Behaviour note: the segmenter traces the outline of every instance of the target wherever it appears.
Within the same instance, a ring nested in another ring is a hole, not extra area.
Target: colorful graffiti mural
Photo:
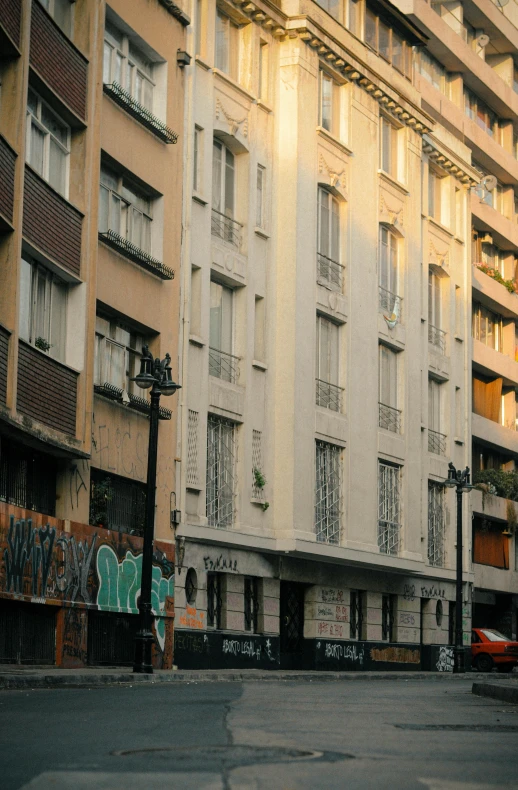
[[[137,614],[140,591],[142,560],[142,538],[74,522],[68,522],[0,503],[0,596],[21,601],[59,606],[65,612],[58,630],[62,665],[84,663],[86,659],[87,610],[92,609],[116,613]],[[152,581],[152,605],[155,618],[158,664],[165,667],[172,665],[172,628],[174,613],[174,545],[156,541],[153,558]],[[71,614],[70,609],[77,610],[77,615]]]

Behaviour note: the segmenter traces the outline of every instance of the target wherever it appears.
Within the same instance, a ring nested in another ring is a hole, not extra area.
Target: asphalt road
[[[145,686],[0,692],[0,787],[4,790],[67,790],[89,788],[104,790],[266,790],[333,789],[361,790],[473,790],[518,788],[518,706],[471,695],[472,680],[408,680],[313,682],[180,683]]]

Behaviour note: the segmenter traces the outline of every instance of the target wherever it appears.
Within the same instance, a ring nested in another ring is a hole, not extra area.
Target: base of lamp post
[[[457,674],[461,673],[465,673],[465,653],[464,648],[454,647],[454,656],[453,673]]]
[[[140,630],[135,637],[135,659],[133,669],[133,673],[145,673],[152,674],[153,672],[152,659],[152,648],[154,640],[152,632],[147,630]]]

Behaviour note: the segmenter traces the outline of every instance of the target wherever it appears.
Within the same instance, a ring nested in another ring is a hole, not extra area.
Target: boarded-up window
[[[509,569],[509,540],[507,536],[502,534],[502,530],[506,527],[505,523],[498,523],[480,518],[474,518],[473,562],[477,563],[503,569]]]

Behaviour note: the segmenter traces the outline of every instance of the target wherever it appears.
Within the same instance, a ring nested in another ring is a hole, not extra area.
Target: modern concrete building
[[[180,475],[175,637],[175,663],[179,666],[246,666],[374,669],[449,665],[455,591],[455,495],[442,487],[451,459],[459,469],[470,462],[471,375],[470,371],[471,191],[480,178],[471,163],[471,149],[441,120],[420,91],[419,53],[428,51],[426,30],[386,0],[318,4],[310,0],[283,1],[197,0],[186,47],[196,56],[186,73],[186,153],[183,262]],[[473,573],[469,559],[471,519],[464,509],[464,639],[469,644]]]
[[[175,144],[183,122],[183,53],[189,16],[171,0],[102,0],[0,0],[0,490],[0,661],[57,663],[63,666],[131,662],[141,568],[149,414],[149,402],[132,382],[144,342],[156,356],[172,355],[173,376],[177,376],[179,286],[173,270],[178,269],[181,231],[182,141]],[[175,486],[175,426],[170,403],[164,401],[159,435],[160,471],[157,483],[156,544],[153,573],[153,606],[156,616],[156,664],[171,666],[174,589],[174,537],[169,519]]]
[[[430,4],[419,1],[396,3],[429,37],[427,53],[421,55],[419,86],[423,106],[439,126],[450,131],[455,138],[469,148],[472,162],[480,174],[480,185],[470,193],[472,248],[472,464],[475,479],[486,489],[470,494],[473,517],[473,556],[475,579],[473,625],[497,628],[517,639],[518,582],[515,526],[516,472],[518,457],[516,410],[518,378],[517,346],[518,296],[516,290],[516,258],[518,251],[517,205],[518,167],[518,13],[515,4],[495,4],[489,0]]]

